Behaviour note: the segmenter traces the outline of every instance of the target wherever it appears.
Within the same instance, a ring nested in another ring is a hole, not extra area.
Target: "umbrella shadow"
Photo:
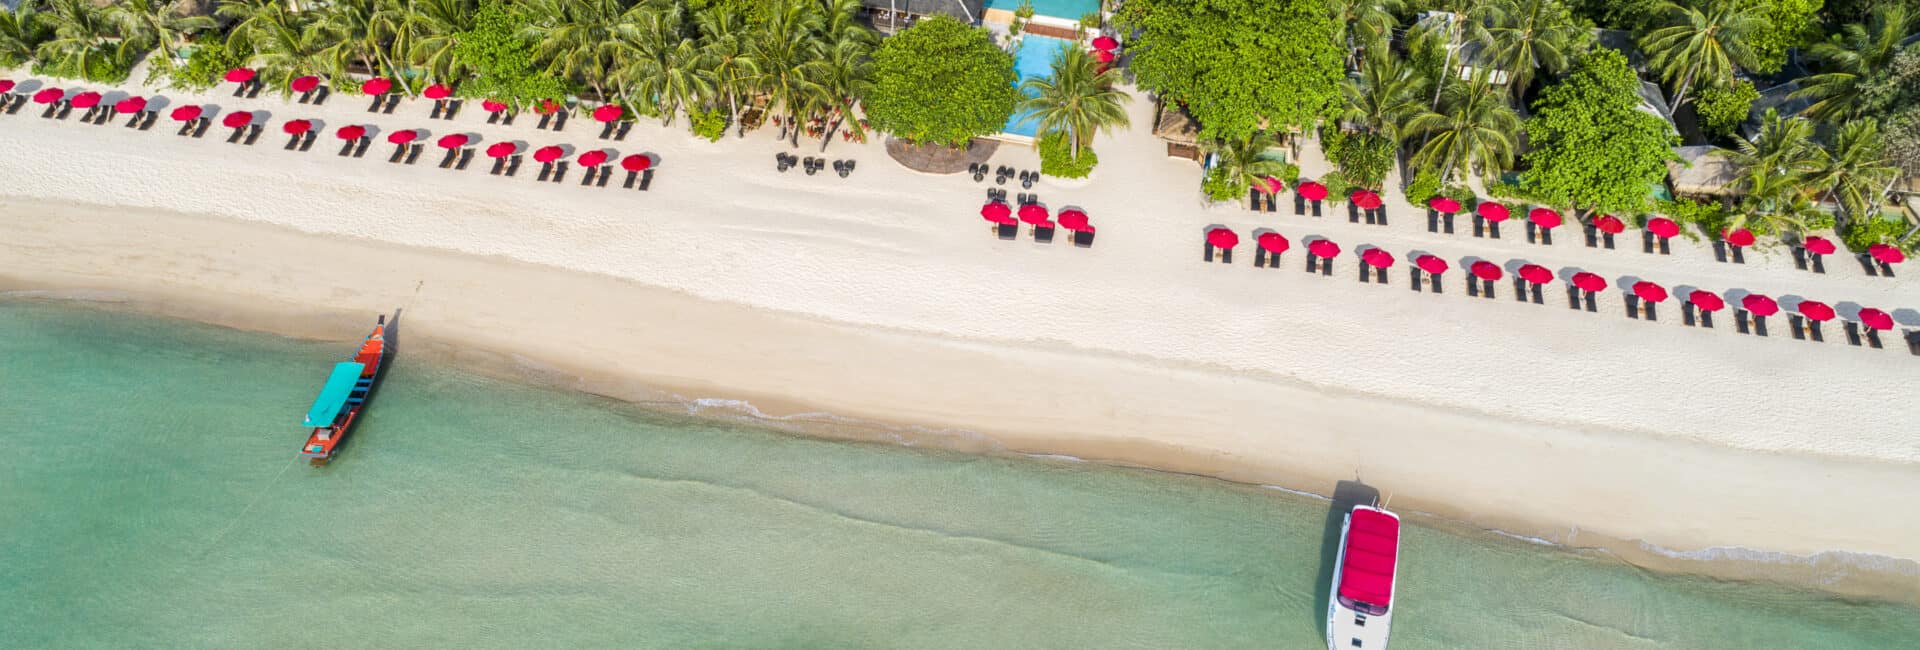
[[[1859,313],[1865,306],[1853,301],[1841,301],[1834,304],[1832,306],[1838,316],[1848,320],[1859,320]]]
[[[173,102],[171,98],[163,95],[155,95],[148,98],[147,110],[152,111],[163,111],[173,107]]]
[[[1910,327],[1920,327],[1920,311],[1913,308],[1900,308],[1891,311],[1890,314],[1898,324]]]
[[[38,79],[27,79],[16,82],[16,85],[12,92],[28,97],[49,86],[43,81]]]
[[[1347,481],[1343,480],[1336,483],[1324,524],[1321,543],[1319,567],[1313,584],[1314,602],[1319,607],[1309,607],[1316,628],[1322,637],[1327,635],[1326,604],[1332,597],[1332,581],[1336,571],[1341,533],[1347,516],[1356,505],[1375,505],[1379,499],[1380,491],[1357,480]]]

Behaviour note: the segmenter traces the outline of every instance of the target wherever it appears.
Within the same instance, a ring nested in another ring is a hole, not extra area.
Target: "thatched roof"
[[[1180,106],[1163,100],[1158,108],[1155,122],[1154,135],[1166,141],[1177,144],[1196,145],[1200,126],[1195,119]]]
[[[1727,196],[1732,194],[1732,185],[1737,177],[1737,170],[1731,158],[1732,151],[1708,145],[1678,147],[1675,151],[1681,162],[1668,162],[1670,184],[1675,195],[1714,196]]]

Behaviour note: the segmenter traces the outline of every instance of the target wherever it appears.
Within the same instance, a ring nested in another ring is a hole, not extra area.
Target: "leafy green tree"
[[[1636,90],[1639,81],[1622,53],[1604,48],[1589,53],[1569,77],[1544,89],[1525,125],[1531,150],[1524,156],[1531,168],[1523,174],[1522,183],[1530,195],[1549,204],[1617,214],[1636,214],[1648,206],[1648,192],[1667,175],[1666,162],[1675,158],[1670,148],[1678,141],[1666,120],[1642,110]]]
[[[520,107],[532,106],[539,101],[563,96],[565,91],[559,79],[542,71],[537,64],[532,44],[519,36],[528,28],[525,19],[498,3],[486,3],[474,16],[472,29],[456,33],[449,39],[454,43],[449,66],[468,71],[470,75],[459,89],[463,95],[492,99]]]
[[[1516,146],[1515,135],[1521,130],[1521,122],[1503,93],[1490,92],[1483,74],[1470,81],[1450,80],[1444,85],[1438,109],[1424,109],[1405,124],[1405,135],[1427,138],[1410,160],[1415,168],[1436,170],[1444,184],[1453,182],[1456,172],[1478,172],[1484,176],[1491,176],[1511,166]]]
[[[873,88],[865,109],[874,126],[913,143],[934,143],[955,147],[965,146],[972,138],[1001,131],[1013,110],[1017,95],[1012,55],[996,46],[988,32],[945,16],[926,18],[884,40],[874,55],[872,68]]]
[[[1031,78],[1022,83],[1022,90],[1029,96],[1018,104],[1022,110],[1032,111],[1027,120],[1036,122],[1039,134],[1064,132],[1071,156],[1077,158],[1096,132],[1126,127],[1130,122],[1124,106],[1131,98],[1113,87],[1119,73],[1111,69],[1103,69],[1084,49],[1068,47],[1061,50],[1053,62],[1050,76]]]
[[[1038,139],[1036,147],[1041,159],[1041,174],[1061,178],[1083,178],[1089,175],[1098,162],[1097,154],[1093,150],[1089,149],[1076,153],[1070,149],[1065,131],[1057,131],[1043,135]]]
[[[868,70],[871,63],[871,46],[866,38],[848,38],[845,32],[841,32],[840,40],[827,48],[811,69],[822,102],[830,109],[831,119],[820,140],[823,152],[843,125],[853,133],[864,138],[865,130],[857,120],[849,121],[855,110],[855,104],[869,95],[873,89]]]
[[[1488,66],[1508,73],[1508,87],[1515,97],[1523,96],[1538,70],[1556,74],[1565,70],[1574,56],[1586,48],[1590,39],[1587,27],[1574,20],[1567,7],[1558,0],[1494,0],[1480,5],[1474,13],[1474,19],[1484,23],[1489,41],[1483,55]]]
[[[117,29],[123,39],[156,47],[163,53],[163,65],[171,65],[175,58],[177,46],[190,34],[213,26],[213,20],[204,16],[189,16],[182,13],[180,0],[122,0],[107,7],[107,16]]]
[[[1794,93],[1795,97],[1816,100],[1803,111],[1809,117],[1834,124],[1859,116],[1879,107],[1864,106],[1861,91],[1885,73],[1901,50],[1900,44],[1916,21],[1901,5],[1888,4],[1875,11],[1868,23],[1847,25],[1827,41],[1814,45],[1809,54],[1823,66],[1823,72],[1801,79],[1801,88]]]
[[[1759,98],[1759,92],[1750,81],[1738,80],[1729,85],[1704,87],[1698,94],[1695,108],[1702,130],[1711,137],[1726,137],[1734,133],[1735,129],[1747,119],[1753,102]]]
[[[1646,31],[1652,21],[1658,19],[1659,9],[1664,0],[1569,0],[1570,7],[1574,14],[1590,21],[1600,28],[1623,30],[1636,33]]]
[[[217,34],[202,36],[196,39],[194,50],[184,65],[176,69],[168,75],[168,87],[192,91],[204,91],[221,83],[223,72],[246,64],[252,53],[248,52],[237,54],[231,52],[227,47],[225,38]]]
[[[1883,130],[1883,140],[1891,163],[1895,166],[1908,178],[1920,178],[1920,107],[1910,107],[1889,117]]]
[[[264,41],[286,42],[297,40],[309,21],[310,13],[289,11],[287,3],[279,0],[221,0],[215,11],[216,16],[230,23],[227,40],[230,52],[262,51]],[[314,68],[309,64],[301,67]]]
[[[1765,20],[1766,26],[1754,32],[1748,41],[1756,57],[1752,68],[1754,72],[1769,73],[1779,70],[1787,61],[1788,50],[1819,38],[1820,28],[1818,16],[1824,0],[1736,0],[1736,10],[1751,13]]]
[[[1129,0],[1121,5],[1115,19],[1121,30],[1135,34],[1130,41],[1130,70],[1140,87],[1185,106],[1201,125],[1203,139],[1244,140],[1263,128],[1300,127],[1314,123],[1337,99],[1344,57],[1326,0]]]
[[[1366,132],[1345,133],[1337,130],[1331,130],[1322,137],[1323,151],[1338,168],[1343,177],[1355,186],[1373,190],[1379,189],[1395,163],[1396,142],[1378,133]]]
[[[1820,159],[1821,166],[1810,175],[1809,182],[1817,188],[1823,188],[1829,198],[1839,205],[1850,218],[1869,218],[1877,213],[1892,182],[1899,176],[1900,170],[1890,162],[1876,121],[1862,119],[1849,122],[1838,131]]]
[[[1739,9],[1732,0],[1693,0],[1706,7],[1664,4],[1663,9],[1667,17],[1666,25],[1652,31],[1641,40],[1641,47],[1649,56],[1649,65],[1659,71],[1674,92],[1668,115],[1688,101],[1688,91],[1698,84],[1715,85],[1730,83],[1735,66],[1752,69],[1759,60],[1747,41],[1752,35],[1767,26],[1765,18]]]
[[[1267,177],[1284,178],[1294,175],[1283,154],[1271,150],[1274,138],[1264,133],[1255,133],[1244,138],[1206,141],[1204,146],[1209,153],[1213,154],[1214,166],[1209,170],[1206,182],[1207,193],[1214,201],[1232,200],[1245,195],[1252,183],[1261,183]]]
[[[20,4],[11,11],[0,10],[0,69],[24,64],[34,58],[38,45],[49,36],[37,9],[38,0],[21,0]]]
[[[712,93],[708,78],[699,72],[704,66],[702,52],[684,30],[683,15],[676,5],[637,14],[638,31],[619,57],[623,62],[613,75],[629,104],[650,103],[663,120],[663,124],[670,125],[682,106],[696,106]]]
[[[1370,58],[1362,64],[1359,75],[1350,77],[1342,82],[1341,90],[1345,105],[1339,119],[1381,135],[1396,142],[1400,140],[1401,125],[1413,115],[1422,111],[1419,95],[1421,84],[1408,66],[1396,59],[1389,56]]]

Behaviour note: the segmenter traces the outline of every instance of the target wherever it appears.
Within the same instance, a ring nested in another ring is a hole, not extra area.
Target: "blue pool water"
[[[1036,15],[1053,17],[1069,20],[1077,20],[1084,15],[1099,11],[1099,0],[1031,0]],[[985,0],[984,9],[997,9],[1013,12],[1018,10],[1022,0]]]
[[[1020,82],[1033,78],[1045,78],[1050,76],[1052,64],[1060,51],[1072,45],[1070,40],[1027,34],[1023,38],[1020,48],[1015,53],[1015,66]],[[1038,121],[1027,120],[1031,111],[1017,110],[1009,117],[1004,132],[1031,137],[1037,136]]]

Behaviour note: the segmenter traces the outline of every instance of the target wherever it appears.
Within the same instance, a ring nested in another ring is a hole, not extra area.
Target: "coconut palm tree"
[[[1275,142],[1271,135],[1262,132],[1252,134],[1244,139],[1215,140],[1204,143],[1204,147],[1214,158],[1214,173],[1220,174],[1231,181],[1234,189],[1227,197],[1243,194],[1247,187],[1265,183],[1265,178],[1285,176],[1289,166],[1283,154],[1270,151],[1269,146]]]
[[[1488,67],[1508,73],[1508,87],[1516,98],[1525,93],[1537,71],[1544,70],[1553,75],[1565,70],[1576,53],[1584,48],[1588,39],[1587,29],[1575,21],[1566,5],[1558,0],[1496,0],[1478,6],[1473,19],[1486,25],[1488,44],[1482,54]]]
[[[825,150],[841,126],[846,125],[856,135],[864,136],[864,129],[857,120],[848,121],[854,113],[856,104],[868,94],[872,85],[865,72],[870,61],[872,46],[869,39],[862,37],[851,37],[842,32],[841,40],[825,50],[822,56],[813,63],[810,72],[814,82],[819,88],[819,97],[831,113],[831,121],[822,136],[821,151]]]
[[[681,107],[698,103],[711,94],[712,88],[706,75],[701,74],[703,53],[684,32],[683,12],[677,4],[641,14],[639,35],[622,52],[621,58],[626,62],[614,75],[629,104],[645,100],[657,108],[665,124],[670,125]]]
[[[476,28],[475,17],[479,11],[478,0],[411,0],[402,16],[404,32],[410,35],[410,43],[405,52],[406,63],[424,70],[433,79],[458,79],[467,76],[453,52],[457,34]]]
[[[165,62],[170,64],[175,58],[178,44],[184,42],[185,37],[200,30],[214,27],[213,20],[204,16],[188,16],[182,14],[179,0],[122,0],[107,7],[108,17],[126,40],[152,44],[163,52]]]
[[[1360,75],[1343,80],[1341,91],[1346,105],[1340,119],[1386,137],[1397,143],[1401,140],[1401,126],[1411,116],[1421,111],[1420,96],[1421,82],[1403,62],[1390,56],[1369,59],[1361,65]]]
[[[716,96],[724,99],[732,124],[736,125],[738,137],[744,137],[745,126],[742,122],[739,107],[739,96],[753,91],[752,81],[763,73],[748,44],[745,17],[737,5],[713,5],[695,15],[695,21],[702,44],[704,66],[699,70]]]
[[[38,44],[35,58],[82,77],[97,65],[109,61],[118,60],[125,54],[114,47],[113,39],[117,37],[117,31],[104,10],[85,0],[50,0],[39,17],[51,28],[52,36]]]
[[[227,40],[228,51],[237,52],[261,49],[256,41],[286,41],[289,37],[273,34],[277,31],[303,32],[312,14],[289,11],[287,3],[276,0],[221,0],[215,11],[216,16],[232,23]]]
[[[1051,76],[1029,78],[1020,85],[1027,97],[1020,102],[1019,109],[1031,112],[1026,119],[1037,122],[1037,131],[1043,135],[1063,131],[1070,146],[1070,156],[1076,160],[1081,148],[1090,143],[1095,133],[1129,126],[1125,105],[1131,97],[1113,87],[1119,74],[1111,68],[1103,68],[1082,48],[1069,47],[1061,50],[1053,62]]]
[[[1705,5],[1705,9],[1666,2],[1661,7],[1668,21],[1666,25],[1650,32],[1641,40],[1641,47],[1649,56],[1649,66],[1660,71],[1665,81],[1673,85],[1674,97],[1670,103],[1669,116],[1688,100],[1687,93],[1697,84],[1723,84],[1731,81],[1735,67],[1752,67],[1758,59],[1746,39],[1768,26],[1768,21],[1759,14],[1740,9],[1732,0],[1692,0]]]
[[[1521,122],[1503,93],[1489,92],[1484,71],[1471,81],[1448,80],[1442,90],[1438,109],[1424,109],[1410,118],[1403,127],[1403,136],[1423,136],[1427,138],[1410,160],[1416,168],[1435,170],[1444,185],[1451,181],[1456,170],[1491,175],[1511,166],[1515,150],[1515,135],[1521,131]]]
[[[395,38],[400,17],[381,0],[336,0],[320,13],[317,21],[308,27],[329,45],[323,54],[330,72],[337,76],[345,76],[352,64],[358,63],[378,76],[393,77],[408,95],[414,91],[399,66],[395,65],[388,52],[387,44]]]
[[[1398,24],[1394,14],[1405,7],[1400,0],[1329,0],[1329,5],[1334,17],[1335,40],[1345,43],[1348,69],[1358,66],[1362,57],[1371,57],[1390,54],[1387,43]]]
[[[1869,217],[1878,211],[1891,185],[1899,177],[1899,169],[1890,162],[1876,120],[1858,119],[1847,123],[1836,133],[1820,158],[1822,165],[1808,177],[1810,184],[1817,188],[1823,188],[1827,196],[1842,208],[1844,215],[1860,218]]]
[[[620,53],[640,38],[641,29],[637,18],[638,6],[631,11],[619,0],[532,0],[525,9],[526,15],[534,18],[525,35],[535,42],[536,55],[546,61],[550,72],[557,75],[568,75],[588,85],[603,100],[611,98],[606,88],[621,63]]]
[[[1411,57],[1433,92],[1430,107],[1437,109],[1448,80],[1458,78],[1456,54],[1467,44],[1488,45],[1492,39],[1484,21],[1474,19],[1471,13],[1476,4],[1471,0],[1440,0],[1433,11],[1428,13],[1408,31],[1408,43]]]
[[[11,67],[23,64],[33,59],[38,45],[49,35],[37,10],[38,0],[23,0],[11,11],[0,11],[0,67]]]
[[[297,28],[292,25],[277,22],[273,19],[265,19],[249,32],[247,42],[253,49],[253,57],[262,76],[273,81],[278,87],[285,88],[290,80],[299,76],[327,74],[327,54],[331,44],[319,30]]]
[[[810,107],[816,105],[821,88],[808,73],[821,53],[814,37],[820,24],[819,17],[801,0],[789,0],[772,8],[761,33],[752,44],[751,53],[758,60],[761,73],[753,83],[769,99],[768,113],[778,111],[786,116],[791,126],[793,145],[797,146],[799,116]]]
[[[1745,227],[1752,218],[1767,221],[1775,232],[1804,229],[1811,202],[1807,199],[1816,177],[1827,164],[1825,152],[1813,141],[1813,122],[1801,117],[1784,118],[1775,110],[1769,109],[1763,117],[1760,129],[1750,138],[1741,139],[1732,160],[1740,172],[1734,187],[1742,196],[1741,205],[1744,211],[1727,227],[1736,228]]]
[[[1900,3],[1886,3],[1879,6],[1866,24],[1849,24],[1827,41],[1810,47],[1810,55],[1820,62],[1824,71],[1801,79],[1801,88],[1793,93],[1793,97],[1817,100],[1802,112],[1809,117],[1834,124],[1859,116],[1870,107],[1862,106],[1861,91],[1866,83],[1888,68],[1900,50],[1901,43],[1917,21]]]

